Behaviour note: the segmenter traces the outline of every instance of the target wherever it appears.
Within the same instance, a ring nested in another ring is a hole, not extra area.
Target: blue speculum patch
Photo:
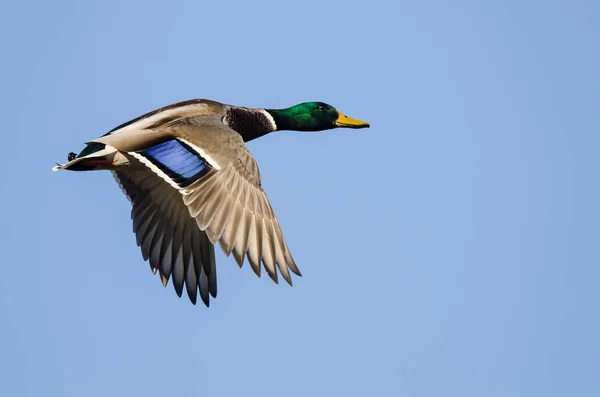
[[[149,160],[181,187],[187,186],[199,178],[207,172],[210,166],[200,155],[184,143],[173,139],[154,146],[141,152],[141,154]]]

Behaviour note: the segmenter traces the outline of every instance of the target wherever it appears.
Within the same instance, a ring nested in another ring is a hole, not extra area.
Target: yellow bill
[[[369,128],[370,124],[367,122],[355,119],[348,117],[343,114],[339,112],[338,113],[338,118],[336,122],[337,127],[350,128],[358,129],[361,128]]]

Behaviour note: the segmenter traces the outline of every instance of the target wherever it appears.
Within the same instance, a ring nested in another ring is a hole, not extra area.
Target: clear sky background
[[[366,396],[600,396],[600,322],[598,313],[600,269],[600,158],[600,4],[596,1],[297,1],[248,1],[123,2],[43,1],[4,2],[0,7],[2,149],[0,321],[0,383],[3,396]],[[350,116],[370,121],[370,130],[335,130],[316,133],[279,132],[249,144],[261,168],[263,182],[303,276],[292,288],[256,278],[248,266],[240,269],[217,249],[219,294],[209,309],[176,297],[171,285],[164,289],[136,247],[127,201],[109,173],[51,173],[52,164],[114,126],[160,106],[192,98],[206,98],[248,107],[284,107],[310,100],[326,101]]]

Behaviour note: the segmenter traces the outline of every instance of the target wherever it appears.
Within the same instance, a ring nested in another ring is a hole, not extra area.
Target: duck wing
[[[120,167],[113,172],[114,177],[132,204],[131,216],[133,221],[133,230],[136,235],[137,244],[141,249],[144,259],[149,261],[153,273],[159,272],[162,283],[166,286],[170,277],[177,295],[181,297],[184,285],[191,302],[196,303],[198,290],[202,300],[208,307],[210,303],[210,295],[215,299],[217,292],[217,283],[214,247],[206,234],[197,227],[195,220],[191,218],[179,192],[163,179],[133,156],[126,154],[130,161],[130,166]]]
[[[241,268],[245,255],[256,274],[260,276],[261,262],[271,278],[277,283],[277,267],[286,281],[291,285],[290,270],[297,275],[301,275],[292,257],[278,221],[262,185],[258,165],[239,134],[223,124],[219,119],[199,116],[180,120],[173,124],[171,134],[195,149],[211,166],[206,168],[206,173],[196,180],[179,189],[191,216],[195,219],[200,229],[205,231],[208,237],[214,244],[218,242],[226,255],[232,254]]]

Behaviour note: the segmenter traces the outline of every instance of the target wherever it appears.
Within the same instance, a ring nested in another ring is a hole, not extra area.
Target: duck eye
[[[319,111],[324,111],[326,110],[324,105],[319,105],[318,108]]]

